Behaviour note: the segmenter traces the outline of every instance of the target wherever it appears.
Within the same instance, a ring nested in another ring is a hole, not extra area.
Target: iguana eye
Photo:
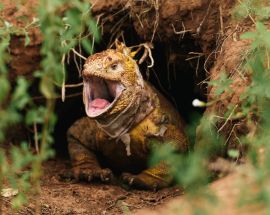
[[[117,62],[115,62],[110,65],[109,66],[108,70],[106,71],[113,73],[121,73],[123,71],[123,67],[121,63]]]
[[[118,66],[118,64],[114,63],[116,64],[112,64],[111,67],[112,70],[116,70]]]

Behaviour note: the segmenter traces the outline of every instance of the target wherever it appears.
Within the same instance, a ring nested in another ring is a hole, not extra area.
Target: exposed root
[[[38,134],[37,128],[37,124],[35,121],[33,124],[34,136],[34,140],[36,153],[38,153],[39,155],[40,150],[39,149]]]
[[[238,106],[239,105],[235,105],[235,106],[228,117],[225,122],[218,130],[218,132],[221,132],[222,130],[231,119],[235,111]]]
[[[197,29],[196,28],[196,33],[198,36],[201,32],[202,27],[206,19],[209,14],[210,10],[213,0],[211,0],[209,4],[205,15],[203,19],[200,23]]]
[[[69,94],[71,95],[66,95],[65,98],[73,98],[79,96],[83,95],[82,94],[82,92],[78,92],[80,93]],[[34,97],[31,98],[35,101],[40,100],[45,100],[47,99],[43,96],[36,96]],[[61,99],[62,96],[54,96],[56,97],[52,97],[52,99]]]
[[[174,24],[171,24],[172,27],[175,34],[180,35],[182,35],[182,40],[184,38],[185,34],[185,33],[190,32],[192,32],[192,30],[186,30],[184,23],[185,22],[181,22],[182,24],[183,30],[180,31],[176,31],[175,26],[174,28]]]
[[[138,48],[137,50],[132,52],[133,57],[134,56],[142,49],[140,48],[144,48],[144,52],[141,58],[139,59],[138,64],[142,64],[145,60],[148,56],[149,57],[151,62],[150,65],[146,66],[149,68],[152,68],[154,65],[154,60],[153,58],[151,49],[153,49],[154,48],[152,43],[148,42],[147,43],[143,43],[135,46],[129,47],[130,49],[139,47]]]
[[[154,27],[151,40],[151,44],[153,42],[156,32],[157,29],[159,24],[159,0],[153,0],[153,3],[155,11],[155,18]]]
[[[84,60],[88,59],[87,58],[83,56],[79,53],[73,48],[74,49],[70,49],[72,50],[74,54],[78,56]]]
[[[67,88],[75,88],[83,86],[83,82],[76,84],[68,84],[64,86]]]
[[[66,72],[65,71],[65,55],[63,55],[62,58],[61,62],[62,66],[63,79],[62,84],[61,93],[62,97],[60,98],[62,98],[62,102],[66,101],[65,100],[65,78],[66,80],[65,76]]]
[[[154,60],[153,58],[151,49],[153,49],[154,48],[152,43],[148,42],[133,46],[129,47],[126,46],[125,43],[120,42],[117,38],[114,43],[115,44],[112,44],[111,47],[114,45],[116,48],[116,49],[120,50],[127,55],[130,55],[133,59],[141,49],[144,48],[144,52],[142,56],[138,61],[138,64],[142,64],[145,60],[148,56],[149,57],[151,62],[150,65],[146,66],[149,68],[152,68],[154,65]],[[138,48],[134,51],[131,50],[135,48]],[[124,38],[123,39],[124,41]]]

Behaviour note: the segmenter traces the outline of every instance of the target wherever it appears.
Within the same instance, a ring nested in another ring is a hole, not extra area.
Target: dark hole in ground
[[[199,53],[201,52],[200,46],[191,37],[187,36],[183,40],[175,41],[155,43],[152,52],[155,63],[154,67],[150,69],[146,68],[150,61],[144,63],[139,67],[145,79],[150,81],[163,95],[172,102],[179,111],[181,115],[186,122],[188,127],[194,114],[200,115],[203,113],[203,109],[193,108],[192,103],[193,99],[197,98],[205,100],[206,90],[206,86],[199,85],[197,84],[205,79],[203,67],[204,59],[202,58],[198,61],[199,59],[185,60],[195,56],[190,54],[190,52]],[[54,133],[55,141],[54,145],[58,156],[64,157],[68,156],[66,137],[67,130],[78,118],[85,116],[84,108],[81,95],[76,95],[82,93],[82,87],[70,89],[66,90],[67,97],[64,103],[59,100],[57,101],[56,110],[58,118]],[[127,46],[130,46],[138,44],[142,42],[137,36],[132,27],[125,29],[124,37]],[[76,65],[71,56],[70,63],[67,67],[69,76],[68,79],[68,83],[78,83],[82,81],[78,76]],[[96,52],[97,52],[107,49],[108,44],[111,39],[111,35],[104,35],[101,42],[96,46]],[[71,95],[75,93],[74,97],[68,98],[68,95]]]

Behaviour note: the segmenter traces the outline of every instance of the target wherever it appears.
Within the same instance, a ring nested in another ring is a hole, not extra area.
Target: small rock
[[[15,196],[18,194],[18,191],[19,193],[18,189],[8,188],[4,188],[3,190],[2,188],[1,195],[3,197],[7,197],[5,198]]]

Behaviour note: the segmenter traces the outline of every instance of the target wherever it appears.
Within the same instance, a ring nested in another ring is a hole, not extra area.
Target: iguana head
[[[122,44],[115,49],[109,49],[99,53],[97,53],[89,57],[86,61],[83,72],[83,79],[84,83],[83,98],[87,115],[91,118],[100,118],[115,115],[125,110],[141,91],[143,87],[143,79],[139,71],[136,61],[131,57],[131,53],[129,49]]]

